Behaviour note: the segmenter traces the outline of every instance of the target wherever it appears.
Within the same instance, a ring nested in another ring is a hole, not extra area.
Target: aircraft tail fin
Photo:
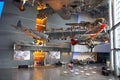
[[[17,24],[15,25],[10,25],[16,29],[20,29],[22,27],[22,23],[21,20],[18,20]]]
[[[20,19],[17,23],[17,27],[22,27],[22,23]]]

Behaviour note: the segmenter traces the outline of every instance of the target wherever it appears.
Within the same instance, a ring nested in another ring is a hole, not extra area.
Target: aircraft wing
[[[38,33],[33,30],[27,28],[22,26],[11,25],[11,26],[20,31],[23,32],[28,36],[34,39],[48,39],[48,35],[43,33]]]
[[[38,32],[34,30],[31,30],[31,33],[32,31],[35,35],[39,36],[39,38],[47,40],[49,35],[46,34],[42,32]]]
[[[85,34],[89,34],[87,36],[91,37],[92,38],[98,37],[96,36],[100,34],[101,33],[105,33],[103,32],[107,26],[106,24],[99,24],[93,28],[89,29],[88,27],[88,29],[83,35],[79,35],[82,37],[87,35]]]
[[[88,44],[88,42],[92,42],[94,44],[99,44],[99,43],[108,41],[109,43],[109,35],[106,33],[98,33],[100,34],[95,36],[97,37],[92,38],[91,39],[90,34],[83,34],[83,36],[82,36],[77,39],[76,40],[78,44],[85,43],[86,45],[86,41]],[[74,40],[75,40],[75,39],[74,38]]]
[[[79,23],[66,23],[66,25],[73,26],[85,26],[90,24],[90,22],[82,21]]]

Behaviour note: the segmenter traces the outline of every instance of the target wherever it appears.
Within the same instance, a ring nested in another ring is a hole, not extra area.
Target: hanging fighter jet
[[[101,41],[104,41],[107,40],[108,42],[109,38],[108,38],[108,35],[105,30],[106,29],[107,25],[105,22],[104,18],[100,18],[96,20],[91,26],[93,26],[93,27],[91,27],[90,28],[87,26],[88,27],[88,30],[84,34],[75,35],[73,38],[71,38],[71,43],[73,45],[77,44],[77,43],[88,42],[93,44],[94,41],[101,42]],[[76,24],[74,23],[74,24],[69,24],[69,25],[74,25],[75,24],[75,25],[77,25],[77,23]],[[81,24],[78,24],[78,25],[81,25]],[[67,25],[68,25],[68,24]]]
[[[42,40],[40,39],[44,40],[48,40],[48,35],[41,32],[38,32],[34,30],[30,29],[29,29],[26,27],[25,27],[22,25],[20,19],[17,23],[17,25],[10,25],[13,27],[18,30],[23,32],[28,36],[32,38],[38,40]]]

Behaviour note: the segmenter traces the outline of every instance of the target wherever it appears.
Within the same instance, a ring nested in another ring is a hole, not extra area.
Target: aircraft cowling
[[[79,41],[75,39],[71,39],[71,43],[72,45],[76,45],[78,42]]]

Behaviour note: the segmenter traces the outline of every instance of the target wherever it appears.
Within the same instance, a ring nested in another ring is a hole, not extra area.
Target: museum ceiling
[[[16,2],[21,3],[17,5],[21,6],[20,5],[22,6],[21,11],[23,10],[24,12],[24,8],[29,5],[35,6],[38,5],[36,6],[40,5],[38,6],[44,6],[43,4],[47,5],[46,6],[46,8],[40,9],[39,12],[39,16],[41,19],[41,15],[42,17],[45,16],[49,16],[50,14],[57,13],[64,19],[70,19],[71,17],[71,15],[75,15],[81,13],[89,13],[91,17],[97,18],[103,16],[101,17],[106,17],[106,15],[108,12],[108,0],[97,0],[99,1],[93,0],[13,0]],[[27,5],[24,4],[29,4]],[[44,12],[44,16],[43,14]]]

